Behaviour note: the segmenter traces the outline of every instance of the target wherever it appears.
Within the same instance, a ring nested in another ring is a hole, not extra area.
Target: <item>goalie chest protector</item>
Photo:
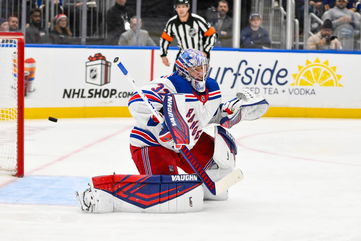
[[[176,112],[179,114],[172,117],[179,119],[177,120],[185,124],[184,129],[188,128],[189,132],[189,147],[193,147],[202,133],[204,128],[208,126],[209,122],[217,111],[221,103],[221,92],[217,82],[213,79],[207,77],[206,84],[206,91],[200,94],[194,91],[190,83],[180,76],[176,75],[173,75],[168,78],[172,83],[176,89],[176,94],[173,94],[172,100],[169,95],[164,103],[163,109],[168,113],[172,112]],[[179,125],[179,123],[174,123],[175,125]]]
[[[175,73],[170,76],[162,77],[152,81],[143,87],[143,91],[148,95],[153,105],[159,109],[164,108],[164,102],[167,94],[172,94],[178,97],[176,102],[182,117],[187,124],[189,130],[191,136],[188,147],[190,148],[195,144],[203,130],[207,125],[217,111],[221,103],[221,92],[218,84],[213,78],[207,78],[206,83],[206,93],[200,94],[193,90],[191,83]],[[135,95],[130,100],[128,104],[132,115],[136,118],[138,123],[131,133],[131,144],[135,146],[159,146],[157,136],[160,130],[148,125],[149,119],[148,115],[142,114],[144,113],[150,112],[148,107],[143,104],[140,96]],[[154,100],[153,96],[158,96],[157,101]]]

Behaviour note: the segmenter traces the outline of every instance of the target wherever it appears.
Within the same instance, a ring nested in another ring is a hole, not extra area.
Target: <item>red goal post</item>
[[[8,32],[0,32],[0,173],[9,173],[18,177],[24,177],[24,36],[22,33]]]

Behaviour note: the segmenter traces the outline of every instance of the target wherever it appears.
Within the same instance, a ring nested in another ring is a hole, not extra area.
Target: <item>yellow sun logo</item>
[[[312,62],[306,59],[306,66],[298,66],[298,73],[292,75],[296,82],[290,84],[293,86],[313,86],[334,87],[343,87],[339,82],[342,76],[337,74],[335,66],[330,66],[328,61],[322,62],[317,58]]]

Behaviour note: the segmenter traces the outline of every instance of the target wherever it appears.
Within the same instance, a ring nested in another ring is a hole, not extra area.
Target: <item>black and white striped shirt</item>
[[[167,52],[170,44],[173,40],[173,37],[176,37],[180,49],[186,49],[190,48],[199,50],[204,52],[208,54],[214,46],[216,42],[217,35],[216,30],[207,23],[205,19],[200,16],[196,14],[190,13],[187,21],[182,23],[177,15],[169,19],[161,36],[160,41],[161,56],[167,56]]]

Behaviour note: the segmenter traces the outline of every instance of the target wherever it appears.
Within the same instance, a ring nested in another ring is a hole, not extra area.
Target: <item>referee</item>
[[[176,37],[179,46],[181,51],[185,49],[196,49],[204,52],[209,59],[209,52],[214,46],[216,42],[217,35],[215,29],[200,16],[189,12],[190,9],[189,0],[176,0],[175,5],[175,10],[178,14],[169,19],[161,36],[160,41],[161,58],[164,65],[171,66],[167,57],[168,48],[174,37]]]

